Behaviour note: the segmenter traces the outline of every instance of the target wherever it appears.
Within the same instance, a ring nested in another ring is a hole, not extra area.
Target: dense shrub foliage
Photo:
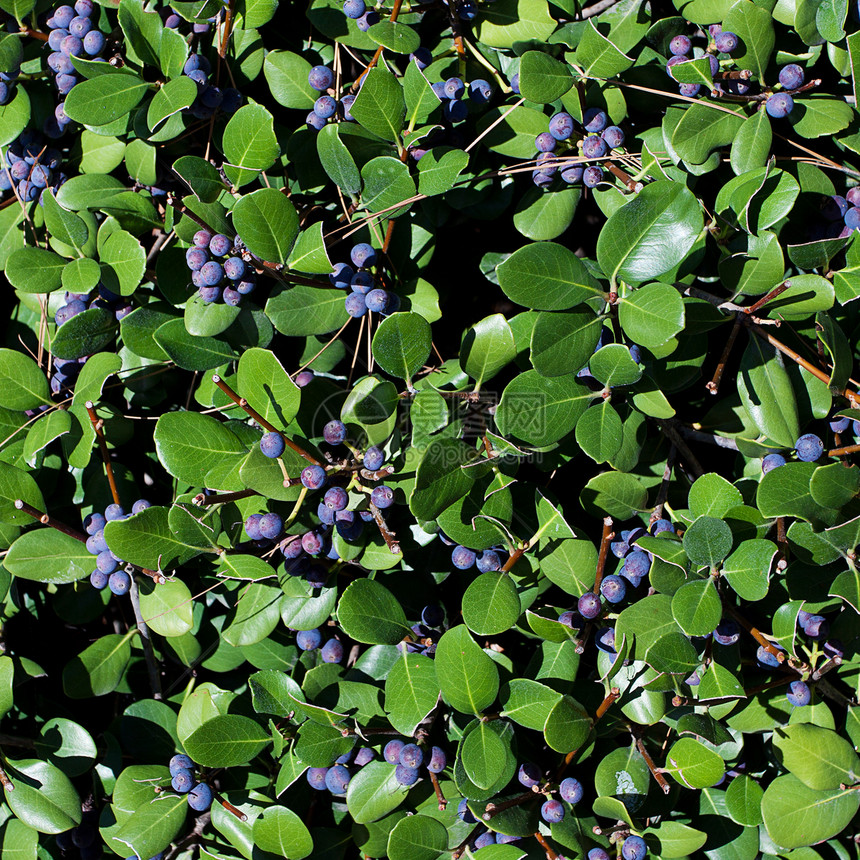
[[[860,802],[860,501],[860,384],[854,378],[860,286],[860,123],[856,111],[860,16],[846,0],[599,0],[583,7],[575,0],[312,0],[306,9],[273,0],[0,1],[0,286],[8,312],[0,355],[0,778],[2,858],[385,858],[392,860],[566,858],[854,859]]]

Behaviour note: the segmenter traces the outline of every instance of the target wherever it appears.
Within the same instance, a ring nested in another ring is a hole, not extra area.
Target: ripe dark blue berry
[[[190,791],[194,783],[192,771],[187,769],[177,769],[172,776],[171,785],[174,791],[181,793],[186,793]]]
[[[361,17],[365,14],[366,8],[364,0],[344,0],[343,7],[344,14],[349,18],[356,19]]]
[[[329,768],[325,767],[312,767],[307,770],[306,775],[306,779],[309,785],[314,789],[320,791],[326,790],[326,776]]]
[[[590,108],[584,113],[582,123],[585,130],[591,133],[600,133],[608,124],[608,116],[602,109],[596,108]]]
[[[321,654],[322,660],[326,663],[340,663],[344,655],[344,649],[342,643],[337,639],[332,638],[325,643],[321,650]]]
[[[619,603],[624,599],[626,592],[626,587],[624,579],[616,575],[610,575],[604,577],[601,582],[600,587],[601,594],[611,603]]]
[[[622,844],[621,853],[623,860],[644,860],[647,854],[647,846],[644,839],[640,836],[636,835],[629,835]]]
[[[389,486],[381,485],[371,491],[371,501],[377,508],[384,509],[391,507],[394,503],[394,492]]]
[[[112,593],[118,596],[122,596],[129,591],[131,584],[131,578],[128,573],[122,570],[118,570],[111,574],[108,583],[109,588]]]
[[[180,770],[184,770],[193,771],[195,767],[193,760],[185,754],[176,754],[169,760],[169,770],[172,776]]]
[[[784,118],[792,111],[794,104],[792,97],[787,92],[779,92],[770,96],[765,103],[766,110],[769,116],[776,119],[780,119]]]
[[[274,459],[280,457],[284,452],[286,446],[283,438],[281,434],[277,432],[267,432],[260,438],[260,447],[261,451],[266,457]]]
[[[395,779],[399,784],[407,787],[413,785],[418,781],[420,775],[418,769],[408,767],[401,764],[398,764],[395,769]]]
[[[740,636],[740,630],[736,622],[730,619],[723,619],[713,633],[714,640],[720,644],[728,646],[733,644],[739,640]]]
[[[188,793],[188,804],[194,811],[203,812],[209,809],[211,805],[213,797],[213,793],[210,787],[204,783],[199,783]]]
[[[551,117],[549,124],[549,132],[553,138],[560,141],[569,139],[572,134],[574,129],[573,117],[565,112],[559,112]]]
[[[683,35],[679,35],[670,40],[669,49],[672,54],[678,56],[682,56],[688,54],[692,48],[692,43],[688,36]]]
[[[430,756],[427,766],[428,770],[432,773],[441,773],[445,768],[447,764],[447,758],[444,750],[437,746],[432,746]]]
[[[313,650],[319,647],[322,639],[322,635],[318,629],[312,629],[314,630],[298,631],[296,637],[296,643],[299,648],[304,651]]]
[[[477,569],[481,572],[499,571],[501,568],[501,561],[497,552],[492,550],[488,550],[483,552],[477,557],[476,562]]]
[[[372,246],[366,243],[358,243],[351,249],[350,256],[353,265],[360,268],[365,267],[371,267],[376,264],[377,255]]]
[[[323,430],[323,436],[326,442],[332,445],[342,444],[345,440],[347,435],[346,425],[338,419],[334,419],[326,424]]]
[[[722,53],[730,53],[738,47],[739,39],[735,33],[728,31],[723,31],[715,37],[715,46],[717,50]]]
[[[266,513],[261,518],[259,522],[259,529],[261,537],[273,540],[280,536],[283,530],[283,520],[280,515],[273,513]]]
[[[564,806],[557,800],[553,799],[549,799],[542,804],[541,811],[541,815],[544,821],[551,824],[562,822],[565,812]]]
[[[336,764],[328,769],[325,779],[326,788],[333,794],[339,795],[345,793],[351,777],[348,769],[343,764]]]
[[[399,739],[395,739],[388,742],[383,749],[383,758],[390,763],[395,764],[399,762],[400,753],[406,743]]]
[[[781,454],[772,453],[765,456],[762,460],[762,471],[764,475],[773,469],[786,465],[786,460]]]
[[[518,781],[526,788],[530,788],[540,783],[542,778],[542,773],[539,767],[535,764],[531,762],[526,762],[520,765],[517,774]]]
[[[572,777],[568,777],[561,781],[559,788],[559,793],[562,799],[568,803],[575,804],[581,800],[583,796],[583,786],[578,780]]]
[[[468,548],[458,545],[452,552],[452,563],[457,569],[466,570],[472,567],[476,561],[476,553]]]
[[[579,598],[577,607],[580,614],[587,619],[592,619],[597,617],[601,611],[601,605],[600,598],[592,592],[586,592]]]
[[[796,440],[795,449],[798,459],[804,462],[813,462],[819,459],[824,453],[824,446],[822,440],[814,434],[804,434]]]
[[[375,446],[370,446],[365,452],[363,462],[364,468],[372,472],[379,470],[384,463],[385,458],[382,450]]]
[[[810,689],[806,683],[800,680],[795,680],[789,685],[789,689],[786,694],[788,700],[793,706],[800,707],[808,705],[811,699],[811,693]]]
[[[467,798],[462,798],[458,805],[457,815],[464,823],[469,824],[477,823],[477,820],[471,811],[468,807],[468,802]]]
[[[367,311],[365,300],[363,295],[357,292],[352,292],[345,298],[345,309],[349,316],[356,318],[363,316]]]
[[[90,576],[90,581],[92,586],[99,590],[103,589],[108,585],[109,575],[97,569],[95,569]]]
[[[308,76],[308,81],[311,87],[319,91],[323,91],[331,87],[334,82],[334,75],[331,69],[325,66],[318,65],[312,68]]]
[[[325,482],[325,471],[320,465],[310,465],[301,471],[301,482],[304,487],[311,490],[316,490],[321,488]]]
[[[555,148],[557,142],[550,132],[544,132],[536,136],[535,143],[535,148],[540,152],[552,152]]]
[[[599,183],[603,181],[604,175],[602,168],[594,166],[584,169],[582,180],[584,185],[589,188],[596,187]]]

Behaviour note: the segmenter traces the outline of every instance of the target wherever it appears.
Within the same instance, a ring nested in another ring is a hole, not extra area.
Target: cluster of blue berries
[[[525,787],[537,791],[541,783],[545,781],[541,769],[534,762],[526,762],[520,765],[517,774],[518,781]],[[573,777],[566,777],[558,786],[558,793],[561,800],[573,806],[583,798],[584,790],[581,782]],[[552,797],[553,792],[547,789],[548,796],[541,808],[541,816],[546,823],[550,824],[559,823],[564,819],[566,810],[562,802]]]
[[[849,238],[855,230],[860,229],[860,186],[854,186],[847,191],[844,197],[840,195],[832,195],[824,198],[821,210],[823,220],[815,219],[809,226],[809,238],[813,241],[822,239],[839,238]]]
[[[351,264],[342,262],[334,264],[334,271],[329,276],[330,281],[336,288],[350,291],[345,300],[345,307],[348,314],[355,318],[361,317],[369,310],[386,316],[398,310],[400,306],[400,298],[396,293],[376,286],[377,281],[371,270],[377,263],[378,255],[374,248],[366,243],[360,243],[352,247],[350,254]]]
[[[360,31],[365,32],[372,26],[381,20],[378,12],[374,9],[368,9],[364,0],[344,0],[343,7],[343,11],[346,17],[355,20],[357,26]]]
[[[324,127],[330,119],[339,119],[347,121],[355,121],[349,110],[355,101],[355,96],[351,94],[346,94],[339,100],[327,92],[334,85],[334,72],[326,66],[318,65],[312,68],[308,76],[308,82],[313,89],[323,94],[316,99],[313,109],[307,114],[306,121],[307,128],[318,131]]]
[[[824,443],[820,437],[809,432],[799,437],[796,441],[794,450],[798,460],[802,462],[816,462],[823,456],[825,449]],[[762,471],[764,475],[772,470],[786,464],[786,458],[780,453],[768,453],[762,460]],[[845,433],[851,424],[851,420],[847,418],[840,418],[830,422],[831,427],[834,433]]]
[[[469,103],[479,106],[483,106],[489,103],[492,98],[494,91],[490,83],[483,79],[474,79],[467,86],[460,77],[452,77],[442,81],[436,82],[431,85],[434,93],[442,104],[444,118],[451,123],[457,123],[465,119],[469,112]],[[421,69],[427,67],[425,62],[429,57],[429,51],[426,56],[416,52],[411,56]],[[469,102],[463,101],[464,96],[468,96]]]
[[[560,111],[550,118],[547,132],[543,132],[536,137],[535,144],[537,150],[536,167],[532,173],[533,182],[538,188],[547,189],[552,187],[558,175],[562,181],[561,187],[581,183],[592,189],[604,179],[604,169],[597,165],[584,166],[580,163],[567,165],[559,162],[565,154],[556,152],[558,145],[563,144],[572,153],[575,147],[569,142],[576,131],[576,121],[568,112]],[[590,108],[584,113],[578,134],[582,135],[579,143],[582,157],[591,161],[608,157],[612,150],[622,146],[625,139],[624,132],[618,126],[612,125],[606,112],[599,108]]]
[[[119,504],[111,504],[105,510],[104,514],[96,513],[89,514],[84,520],[83,525],[88,536],[86,546],[88,552],[96,557],[96,566],[90,577],[90,582],[96,589],[101,590],[107,586],[114,595],[121,596],[129,591],[131,584],[131,576],[127,569],[120,569],[125,562],[109,549],[104,536],[104,530],[107,522],[125,519],[129,516]],[[132,508],[132,515],[137,514],[151,506],[147,500],[142,499],[135,502]]]
[[[719,53],[729,57],[738,48],[740,40],[735,33],[722,30],[721,24],[713,24],[708,28],[710,37],[707,53],[703,53],[700,48],[697,57],[693,52],[693,44],[691,38],[682,34],[676,36],[670,41],[669,48],[671,55],[666,66],[667,74],[674,79],[671,70],[673,66],[706,56],[709,61],[710,73],[713,78],[720,70],[720,62],[715,54]],[[727,79],[713,84],[713,89],[733,95],[743,95],[750,89],[746,79]],[[679,83],[679,94],[688,97],[697,97],[701,92],[702,88],[701,84]],[[710,95],[707,89],[704,95]]]
[[[311,788],[320,791],[328,791],[334,796],[344,796],[350,780],[355,770],[364,766],[374,760],[376,756],[375,751],[368,747],[360,747],[357,751],[353,750],[338,757],[332,766],[326,767],[310,767],[306,772],[306,779]]]
[[[73,856],[76,850],[80,860],[96,860],[103,857],[103,844],[98,831],[99,814],[96,809],[86,808],[82,811],[81,823],[73,828],[56,834],[56,844],[65,857]]]
[[[12,191],[17,198],[26,203],[39,199],[41,204],[41,196],[47,187],[56,191],[68,178],[60,169],[61,161],[61,154],[57,149],[47,146],[43,137],[39,132],[25,129],[0,157],[0,198],[5,197],[5,192]]]
[[[227,114],[234,114],[242,104],[242,95],[236,88],[220,88],[209,83],[209,75],[211,71],[211,66],[208,59],[200,54],[192,54],[186,61],[182,72],[197,84],[198,92],[194,102],[186,111],[192,116],[198,119],[208,119],[213,116],[216,111],[220,110]]]
[[[20,68],[8,69],[0,72],[0,106],[8,104],[14,96],[16,88],[16,83],[17,79],[20,74]]]
[[[322,632],[316,627],[315,629],[298,631],[296,635],[296,644],[301,651],[314,651],[320,648],[320,656],[323,662],[338,664],[344,659],[344,645],[336,638],[330,638],[322,645]]]
[[[447,765],[447,757],[443,749],[433,745],[428,756],[416,743],[406,743],[399,739],[393,739],[386,744],[383,750],[383,758],[389,763],[395,765],[395,780],[401,785],[408,787],[414,785],[421,776],[421,767],[425,766],[428,771],[433,774],[440,774]]]
[[[252,514],[244,521],[245,532],[257,547],[264,548],[277,540],[284,557],[291,562],[286,568],[293,575],[302,575],[315,587],[324,585],[327,571],[319,565],[309,564],[307,557],[324,556],[334,561],[339,557],[330,537],[333,529],[346,541],[354,541],[360,537],[364,523],[373,519],[372,511],[350,509],[348,491],[340,486],[330,486],[316,508],[320,526],[300,535],[283,535],[284,525],[282,517],[278,513]],[[327,482],[325,467],[314,464],[303,469],[299,480],[306,490],[315,491],[323,489]],[[275,430],[264,434],[260,440],[260,449],[264,456],[275,459],[283,455],[286,445],[283,435]],[[371,446],[364,453],[362,464],[365,477],[372,480],[385,463],[385,454],[379,447]],[[333,419],[323,427],[323,438],[330,446],[341,446],[347,440],[347,426],[338,419]],[[394,504],[394,491],[389,487],[380,483],[369,492],[369,502],[383,512]]]
[[[177,754],[170,759],[169,768],[171,779],[171,786],[178,794],[187,794],[188,804],[194,811],[205,812],[210,808],[213,798],[213,792],[208,784],[197,781],[195,777],[195,765],[191,758],[184,754]]]
[[[59,6],[48,20],[47,25],[50,30],[48,45],[52,50],[47,59],[47,65],[55,75],[55,84],[60,95],[65,97],[79,81],[80,77],[73,66],[71,58],[77,57],[104,62],[101,56],[106,44],[106,37],[97,27],[92,19],[92,13],[96,7],[93,0],[77,0],[73,8],[68,5]],[[55,115],[56,127],[61,134],[69,122],[61,102],[58,106]]]
[[[194,234],[192,247],[186,250],[186,262],[191,272],[191,283],[197,287],[200,298],[207,304],[220,301],[231,306],[238,306],[243,295],[251,294],[256,286],[256,273],[247,266],[243,258],[239,256],[241,243],[238,237],[235,241],[222,234],[213,234],[207,230],[201,229]]]
[[[424,607],[421,613],[420,623],[412,625],[411,629],[415,637],[415,641],[401,643],[406,652],[423,654],[430,657],[434,657],[437,644],[442,634],[442,625],[444,621],[444,610],[438,604],[431,604]]]
[[[796,90],[803,86],[805,77],[802,67],[793,63],[785,66],[779,72],[779,82],[784,89],[769,96],[765,103],[765,109],[772,118],[779,119],[785,118],[793,110],[794,102],[791,92]]]
[[[461,545],[456,545],[452,551],[452,565],[459,570],[468,570],[475,566],[482,573],[502,570],[503,563],[500,557],[498,548],[488,549],[479,553]]]

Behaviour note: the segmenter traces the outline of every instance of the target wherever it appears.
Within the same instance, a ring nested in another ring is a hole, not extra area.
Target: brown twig
[[[260,495],[257,490],[246,489],[245,490],[228,493],[207,495],[200,493],[195,496],[192,503],[199,507],[206,507],[218,504],[222,504],[258,495]]]
[[[595,716],[595,723],[601,719],[616,700],[620,697],[621,693],[619,688],[613,687],[597,709]]]
[[[670,441],[675,444],[679,452],[692,472],[695,478],[701,477],[705,472],[695,456],[686,444],[681,436],[670,421],[659,419],[655,419],[657,424]]]
[[[547,860],[558,860],[558,856],[540,832],[536,832],[534,835],[536,839],[544,850],[546,854]]]
[[[320,462],[285,436],[285,434],[265,419],[248,403],[246,399],[241,397],[218,375],[214,374],[211,380],[235,403],[239,406],[262,427],[268,431],[278,433],[284,441],[286,445],[313,465],[320,465]]]
[[[595,580],[593,591],[594,594],[600,594],[600,585],[602,580],[611,540],[614,536],[613,525],[613,521],[611,517],[606,517],[603,521],[603,529],[599,551]]]
[[[669,793],[671,788],[664,776],[656,767],[641,738],[637,737],[635,740],[637,748],[655,780],[665,794]]]
[[[92,401],[86,401],[85,406],[99,445],[112,496],[115,504],[121,506],[121,503],[106,441],[103,430],[103,422],[97,415]]]
[[[781,663],[785,660],[785,654],[772,645],[760,631],[745,618],[732,606],[727,602],[723,601],[723,606],[736,621],[766,650]]]
[[[712,379],[706,385],[707,390],[714,396],[718,393],[720,383],[730,354],[736,341],[741,324],[738,316],[736,316],[732,328]]]
[[[131,576],[131,583],[129,594],[132,607],[144,654],[150,684],[154,699],[161,700],[163,696],[159,670],[155,657],[149,630],[141,611],[138,587],[135,578]]]
[[[87,535],[84,534],[61,522],[56,520],[20,499],[16,499],[14,503],[16,509],[21,510],[40,522],[53,528],[83,543],[87,542]]]
[[[401,554],[401,549],[399,543],[396,539],[396,535],[389,528],[379,508],[370,501],[369,507],[375,522],[389,550],[393,554]]]
[[[502,572],[509,572],[526,551],[526,547],[520,547],[513,551],[501,569]]]
[[[232,30],[234,7],[234,0],[229,0],[226,10],[224,28],[220,45],[217,52],[222,60],[226,55],[227,47]]]
[[[247,821],[248,816],[220,795],[216,793],[215,798],[225,809],[236,817],[241,821]]]
[[[754,315],[767,303],[788,289],[791,285],[791,281],[787,281],[776,287],[761,298],[752,305],[744,309],[743,313],[750,316]]]
[[[860,452],[860,444],[854,444],[845,446],[832,449],[826,452],[826,456],[831,457],[837,457],[849,454]]]
[[[506,801],[499,803],[490,802],[486,804],[484,813],[481,816],[483,820],[487,821],[491,820],[494,816],[506,810],[523,804],[528,802],[536,797],[536,793],[533,790],[519,795]]]
[[[442,793],[436,773],[432,772],[429,772],[431,782],[433,786],[436,795],[439,811],[442,812],[446,809],[448,802]]]

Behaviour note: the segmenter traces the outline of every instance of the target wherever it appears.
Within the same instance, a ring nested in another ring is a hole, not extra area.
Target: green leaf
[[[386,69],[377,67],[370,70],[365,77],[361,88],[350,110],[352,115],[360,125],[385,140],[394,142],[398,140],[406,114],[406,106],[402,87],[395,76]]]
[[[420,45],[420,37],[410,26],[394,21],[384,19],[370,26],[366,32],[368,37],[378,44],[400,54],[408,54],[416,50]]]
[[[79,82],[65,98],[64,109],[68,117],[85,125],[98,127],[107,125],[128,114],[141,100],[148,87],[146,83],[134,75],[124,74],[112,75],[108,74]]]
[[[0,460],[0,522],[9,525],[20,525],[32,523],[32,517],[23,511],[16,508],[14,502],[19,499],[41,511],[45,511],[45,503],[42,493],[33,477],[30,473]]]
[[[213,717],[205,722],[184,741],[185,750],[197,764],[206,767],[229,767],[247,764],[271,742],[271,734],[254,720],[237,714],[226,714]]]
[[[860,776],[860,760],[849,742],[830,729],[808,723],[799,723],[774,730],[773,744],[780,764],[807,786],[816,790],[837,789],[842,784],[855,784]]]
[[[372,346],[374,358],[383,370],[392,375],[405,379],[411,388],[411,378],[427,361],[431,348],[431,332],[429,323],[419,314],[412,312],[393,313],[381,322],[373,337]]]
[[[582,66],[584,71],[587,76],[598,78],[610,78],[629,68],[633,63],[633,59],[627,56],[607,37],[599,31],[593,20],[589,19],[583,31],[576,53],[577,63]]]
[[[20,411],[35,408],[45,403],[51,404],[48,380],[34,360],[27,355],[12,349],[0,348],[0,401],[5,408]]]
[[[46,761],[30,759],[22,759],[6,765],[12,791],[4,785],[6,803],[18,819],[25,825],[40,833],[57,834],[75,827],[81,820],[81,799],[68,777],[56,766]]]
[[[80,217],[60,206],[56,201],[53,191],[47,189],[41,197],[43,204],[46,226],[53,237],[64,243],[79,249],[83,248],[88,236],[89,232],[86,222]],[[87,260],[88,263],[95,264],[95,261]]]
[[[521,305],[539,310],[563,310],[574,307],[587,299],[603,295],[603,290],[578,257],[568,249],[551,241],[527,245],[515,252],[496,269],[500,287],[511,300]]]
[[[733,820],[743,826],[756,827],[762,823],[761,804],[764,792],[757,782],[747,775],[741,775],[732,780],[726,792],[726,807]]]
[[[193,601],[190,589],[182,580],[174,579],[155,585],[143,585],[140,591],[140,605],[143,618],[149,628],[160,635],[167,637],[177,637],[189,632],[193,626],[193,619],[192,615]]]
[[[478,636],[499,634],[513,627],[519,617],[521,608],[516,586],[511,578],[505,573],[487,572],[479,576],[470,584],[462,598],[462,614],[465,625]]]
[[[713,582],[709,579],[691,581],[681,586],[672,597],[672,613],[677,623],[688,636],[707,636],[715,630],[721,619],[722,607],[719,596]]]
[[[198,96],[198,88],[196,83],[188,77],[183,75],[168,82],[160,89],[156,93],[149,105],[147,113],[147,124],[150,130],[154,130],[162,122],[170,116],[190,106]]]
[[[478,387],[485,381],[493,377],[516,356],[513,334],[507,321],[500,313],[485,318],[466,331],[460,351],[460,366],[475,382]]]
[[[553,102],[570,90],[574,81],[567,65],[541,51],[526,51],[520,59],[520,91],[523,97],[532,102],[542,104]]]
[[[731,7],[723,22],[724,29],[737,34],[740,39],[739,51],[734,53],[733,57],[739,68],[751,69],[758,79],[763,79],[770,60],[775,41],[773,24],[773,20],[769,11],[747,0],[738,0]]]
[[[724,772],[724,764],[720,756],[700,742],[684,736],[674,743],[668,752],[666,758],[665,771],[671,775],[683,786],[690,788],[704,788],[712,786],[720,780]]]
[[[744,541],[723,561],[722,574],[739,596],[746,600],[754,601],[763,599],[767,593],[771,565],[778,550],[775,544],[768,540],[755,539]]]
[[[770,153],[772,142],[772,130],[769,118],[766,111],[758,111],[743,122],[731,146],[730,160],[732,168],[736,175],[740,175],[757,168],[764,168]]]
[[[496,421],[502,434],[516,438],[536,446],[544,446],[557,441],[572,431],[576,423],[585,411],[593,395],[589,389],[577,381],[573,373],[551,378],[543,377],[534,370],[529,370],[516,377],[506,386],[496,413]]]
[[[395,780],[395,768],[383,761],[372,761],[357,772],[348,783],[346,801],[348,810],[354,823],[359,825],[371,823],[380,819],[398,807],[405,798],[407,790]]]
[[[762,434],[781,446],[792,447],[800,434],[800,428],[795,394],[781,355],[776,349],[757,337],[750,337],[742,358],[738,383],[738,389],[747,414]]]
[[[641,368],[631,355],[629,349],[622,344],[609,344],[602,347],[594,354],[589,362],[589,369],[592,375],[600,382],[609,387],[620,385],[629,385],[639,380],[642,374]]]
[[[696,241],[703,227],[703,219],[700,205],[696,197],[682,184],[661,179],[646,186],[635,198],[611,215],[601,231],[597,246],[598,262],[613,282],[618,278],[628,281],[641,282],[658,276],[672,269],[684,260]]]
[[[547,3],[542,0],[501,0],[478,16],[475,30],[478,40],[493,48],[512,48],[515,43],[533,40],[543,43],[556,27],[556,21],[550,16]]]
[[[334,268],[329,258],[324,239],[322,222],[318,222],[300,232],[290,254],[287,265],[291,270],[312,274],[330,274]]]
[[[52,353],[59,358],[70,359],[77,359],[99,351],[112,342],[118,330],[118,326],[114,313],[103,308],[94,307],[78,314],[65,322],[59,329],[52,343]]]
[[[153,335],[155,343],[180,367],[187,370],[200,371],[209,370],[222,365],[236,357],[234,350],[226,341],[215,337],[193,335],[189,333],[183,319],[171,319],[160,326]],[[76,317],[69,322],[75,322]]]
[[[269,350],[253,348],[243,353],[238,364],[238,391],[259,414],[270,423],[283,431],[294,418],[299,411],[300,391],[275,355]]]
[[[547,718],[544,728],[544,735],[547,745],[556,752],[569,753],[581,747],[587,739],[591,731],[592,721],[583,707],[576,700],[569,696],[563,696],[552,708]]]
[[[159,853],[169,846],[179,833],[185,822],[188,802],[184,796],[166,793],[156,797],[149,802],[135,809],[133,813],[123,820],[117,830],[111,833],[109,841],[111,847],[123,852],[131,850],[137,857],[154,856],[150,852]]]
[[[223,150],[230,167],[224,168],[236,185],[243,185],[253,180],[259,171],[269,169],[280,155],[280,147],[274,131],[272,114],[261,105],[249,104],[242,107],[230,118],[223,135]],[[262,189],[281,195],[272,189]]]
[[[81,699],[105,695],[115,690],[120,684],[131,657],[131,648],[128,635],[109,634],[100,638],[70,661],[63,670],[63,686],[66,696],[75,699]]]
[[[385,213],[387,217],[394,218],[405,213],[411,204],[396,208],[402,203],[416,195],[416,188],[407,166],[397,158],[385,155],[371,159],[361,169],[363,188],[361,199],[362,208],[377,213]]]
[[[405,653],[392,667],[385,680],[385,710],[393,727],[406,736],[412,736],[417,726],[430,712],[435,706],[440,692],[440,687],[436,675],[435,662],[428,657],[413,653]]]
[[[479,722],[472,732],[464,737],[458,752],[458,756],[469,779],[481,789],[489,788],[496,783],[504,772],[506,761],[506,750],[503,740],[485,723]]]
[[[305,336],[326,334],[339,328],[350,319],[345,310],[343,294],[336,290],[297,285],[287,288],[275,288],[265,306],[266,314],[281,333],[293,336]]]
[[[677,290],[667,285],[655,283],[637,289],[624,298],[619,305],[619,321],[625,333],[636,343],[651,349],[664,345],[676,334],[683,329],[685,320],[685,310],[683,302]]]
[[[460,467],[475,459],[475,452],[459,439],[442,438],[433,441],[428,445],[417,468],[414,489],[409,500],[410,510],[420,520],[432,520],[468,493],[472,486],[474,478],[470,471]]]
[[[224,189],[224,184],[214,166],[198,156],[186,155],[177,159],[173,165],[173,170],[188,186],[201,202],[212,203],[216,201]]]
[[[103,278],[110,289],[123,296],[131,295],[142,281],[146,266],[146,253],[140,243],[129,233],[123,230],[119,230],[112,233],[100,248],[100,259],[102,264],[108,266],[115,276],[115,283],[106,277],[103,269]]]
[[[603,401],[588,409],[576,424],[575,435],[577,442],[586,454],[597,463],[606,462],[614,458],[621,449],[623,432],[621,419],[609,401]]]
[[[795,132],[804,138],[811,139],[833,134],[847,128],[853,119],[854,112],[851,106],[840,100],[814,94],[807,97],[796,99],[789,119]]]
[[[541,376],[554,377],[577,372],[587,364],[597,345],[602,325],[601,319],[589,308],[581,307],[562,313],[538,313],[531,336],[530,354],[533,367]]]
[[[267,261],[285,263],[299,230],[298,217],[291,201],[277,190],[266,188],[241,196],[233,209],[233,224],[250,251]]]
[[[728,554],[732,545],[732,536],[730,528],[722,519],[707,516],[703,516],[696,519],[684,534],[683,541],[684,549],[689,559],[699,565],[706,565],[713,567],[720,563]]]
[[[342,595],[338,605],[338,620],[346,633],[357,641],[369,644],[396,644],[412,632],[400,605],[388,589],[374,580],[360,579],[350,584]]]
[[[808,788],[793,773],[775,778],[765,791],[761,807],[765,827],[769,836],[777,845],[790,849],[816,844],[837,835],[848,825],[860,806],[860,796],[854,789],[820,791]]]
[[[339,124],[328,124],[319,131],[316,140],[317,151],[324,170],[331,180],[347,194],[357,194],[361,187],[361,178],[359,170],[349,150],[341,138],[339,131]]]
[[[85,544],[63,533],[51,528],[42,528],[26,532],[14,541],[4,560],[4,567],[14,576],[23,579],[56,584],[70,583],[89,576],[93,568],[93,557],[86,549]]]
[[[296,813],[283,806],[272,806],[266,808],[254,821],[252,831],[255,846],[261,850],[294,860],[302,860],[313,852],[314,842],[308,829]]]
[[[273,98],[284,107],[310,110],[318,93],[309,85],[308,78],[312,65],[304,57],[288,51],[274,50],[267,53],[264,64],[264,74]]]
[[[581,498],[584,507],[598,516],[610,515],[621,520],[630,518],[635,511],[644,509],[647,498],[647,490],[634,476],[627,473],[608,471],[600,474],[590,479],[582,491]]]
[[[448,831],[442,822],[425,814],[417,814],[400,819],[395,825],[388,836],[387,855],[390,860],[434,860],[448,848]]]
[[[431,196],[444,193],[451,189],[461,173],[467,166],[469,159],[468,154],[462,150],[448,147],[435,147],[423,155],[418,165],[418,192],[424,195]],[[414,64],[410,64],[410,68],[418,69]],[[432,95],[435,102],[436,97]]]
[[[459,625],[445,632],[438,643],[435,658],[436,670],[443,697],[455,710],[478,715],[495,700],[499,686],[498,670],[493,662],[474,641],[464,625]]]

